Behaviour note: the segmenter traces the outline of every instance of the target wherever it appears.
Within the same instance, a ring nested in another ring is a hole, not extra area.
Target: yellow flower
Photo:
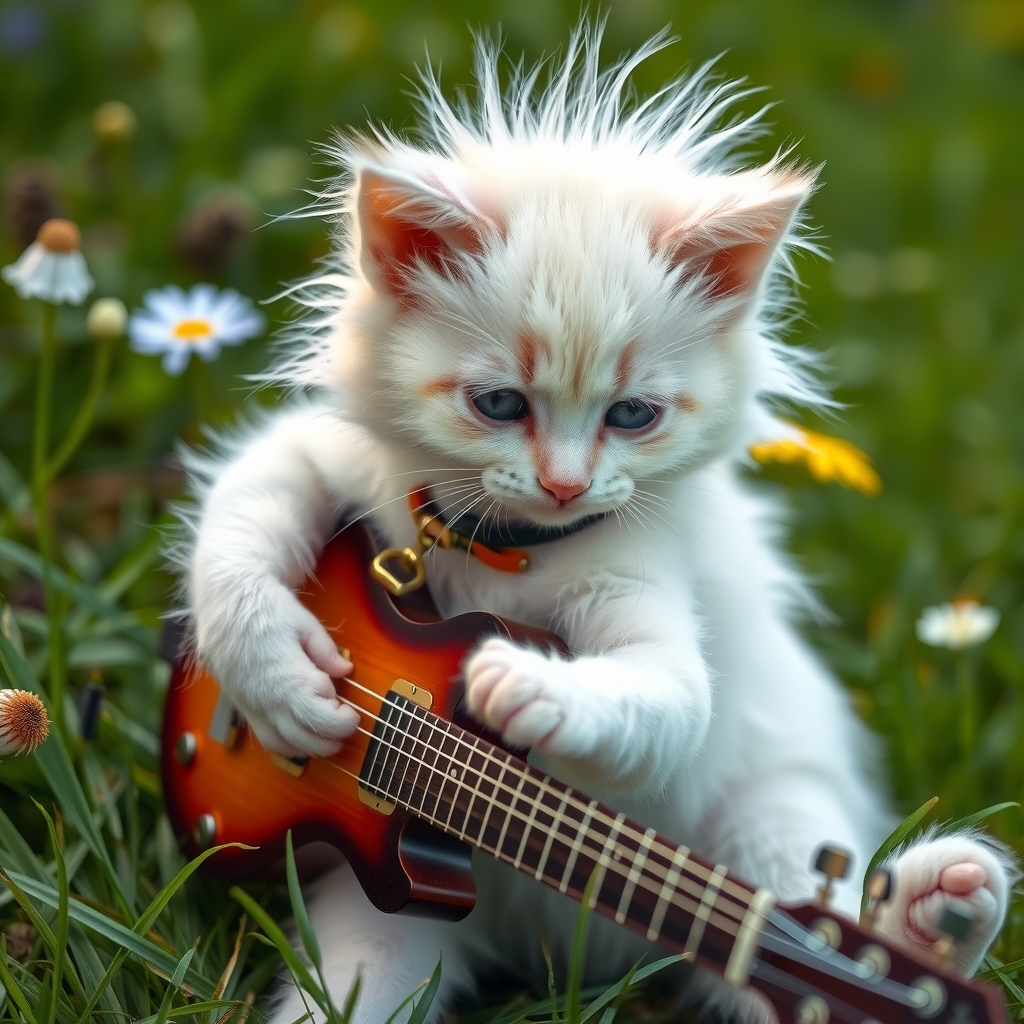
[[[804,463],[813,477],[820,483],[836,482],[870,497],[878,494],[882,487],[881,479],[871,463],[869,456],[848,441],[808,430],[794,424],[795,437],[767,441],[751,446],[749,450],[754,459],[762,464],[777,462],[788,464]]]

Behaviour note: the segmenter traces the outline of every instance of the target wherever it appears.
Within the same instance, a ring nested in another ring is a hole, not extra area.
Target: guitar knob
[[[887,868],[878,868],[871,874],[865,885],[866,906],[861,915],[861,925],[867,928],[873,928],[879,911],[882,905],[890,899],[894,888],[894,877],[892,871]]]
[[[196,845],[204,850],[210,847],[216,838],[217,827],[216,826],[216,820],[212,814],[207,813],[199,816],[193,830],[193,838]]]
[[[823,906],[829,906],[833,893],[833,881],[842,880],[848,875],[852,859],[849,851],[837,846],[825,844],[817,849],[813,863],[813,869],[825,876],[825,881],[819,886],[816,896],[818,902]]]
[[[943,960],[948,957],[957,943],[963,941],[969,936],[974,920],[974,911],[970,904],[965,901],[955,900],[950,903],[941,916],[937,926],[941,936],[933,945],[933,952]]]

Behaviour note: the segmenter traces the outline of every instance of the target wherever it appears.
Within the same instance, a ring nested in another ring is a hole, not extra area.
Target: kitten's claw
[[[951,965],[967,978],[973,974],[1002,924],[1006,911],[1009,884],[1006,865],[1000,851],[968,836],[947,836],[914,845],[901,854],[893,866],[896,884],[892,898],[883,906],[878,919],[878,929],[887,937],[918,950],[929,950],[940,937],[938,925],[944,911],[954,900],[968,902],[974,915],[969,937],[955,945],[951,954]]]

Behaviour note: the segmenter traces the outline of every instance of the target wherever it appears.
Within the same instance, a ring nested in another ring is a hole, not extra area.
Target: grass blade
[[[20,986],[11,974],[8,967],[8,957],[6,949],[6,936],[0,936],[0,980],[12,1002],[16,1005],[28,1024],[39,1024],[32,1011],[30,1003]]]
[[[47,1024],[55,1024],[64,968],[67,958],[67,948],[69,925],[69,893],[66,867],[52,818],[37,801],[36,805],[45,818],[54,854],[56,866],[58,901],[57,928],[53,952],[52,991],[48,1009]]]
[[[1022,805],[1015,801],[1000,802],[944,825],[941,831],[952,833],[958,832],[970,828],[991,816],[1009,808],[1018,808]]]
[[[322,960],[318,941],[311,925],[301,892],[294,855],[292,833],[289,828],[286,838],[286,871],[288,888],[292,911],[304,950],[316,969],[322,983],[326,989],[322,973]]]
[[[283,931],[261,906],[239,887],[233,886],[228,893],[239,903],[259,925],[278,950],[295,979],[296,983],[310,994],[325,1014],[329,1014],[331,1008],[327,997],[291,945]]]
[[[170,977],[177,966],[179,957],[85,903],[72,899],[69,903],[69,915],[75,921],[127,950],[143,963],[149,963]],[[11,871],[8,876],[29,895],[56,910],[59,902],[57,892],[50,886]],[[186,979],[195,992],[203,998],[209,998],[213,988],[213,983],[194,969],[190,968]]]
[[[603,874],[600,864],[596,864],[585,888],[577,915],[566,986],[567,1005],[566,1016],[566,1024],[580,1024],[581,993],[586,954],[587,928],[594,890],[598,877]]]
[[[885,861],[894,850],[914,831],[921,821],[936,804],[939,798],[935,796],[905,818],[882,843],[871,858],[865,872],[862,885],[866,886],[867,881],[878,866]],[[865,910],[867,906],[867,895],[866,890],[862,896],[861,910]]]
[[[426,987],[420,999],[416,1002],[408,1020],[406,1024],[423,1024],[440,984],[442,973],[442,962],[440,956],[438,962]]]
[[[139,918],[132,930],[136,935],[143,936],[149,932],[164,908],[189,877],[208,859],[220,850],[233,847],[252,849],[241,844],[223,844],[205,851],[181,868],[162,888]],[[106,990],[131,951],[123,945],[113,959],[98,987],[94,991],[78,1020],[78,1024],[85,1024],[102,992]]]

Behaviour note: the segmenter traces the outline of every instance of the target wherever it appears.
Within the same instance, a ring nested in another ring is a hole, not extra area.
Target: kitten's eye
[[[607,426],[628,430],[638,430],[648,425],[655,419],[657,412],[652,406],[645,402],[637,400],[625,400],[613,404],[608,410],[605,417],[605,422]]]
[[[521,393],[505,388],[480,394],[472,399],[474,405],[484,416],[490,419],[502,421],[509,421],[521,419],[528,415],[529,407],[526,399]]]

